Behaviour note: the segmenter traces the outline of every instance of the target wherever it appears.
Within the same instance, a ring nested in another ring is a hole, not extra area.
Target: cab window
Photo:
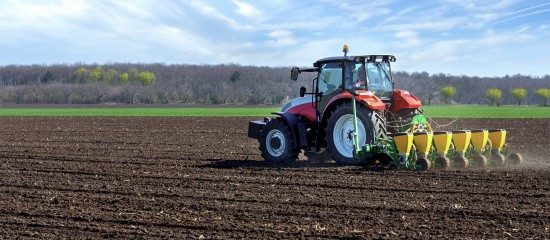
[[[365,89],[366,78],[365,74],[365,68],[362,62],[349,62],[346,64],[345,85],[345,89],[351,89],[349,90],[358,89]]]
[[[393,87],[392,82],[389,65],[388,61],[383,61],[379,63],[377,62],[371,62],[367,63],[368,88],[372,92],[377,96],[384,99],[391,98]]]
[[[318,78],[318,83],[319,93],[323,93],[324,96],[338,89],[342,89],[342,63],[325,63],[321,66]]]

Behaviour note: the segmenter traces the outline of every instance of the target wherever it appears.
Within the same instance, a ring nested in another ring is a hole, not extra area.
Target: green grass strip
[[[270,116],[272,112],[280,111],[280,108],[265,108],[244,107],[240,108],[49,108],[43,109],[21,108],[0,109],[0,116],[210,116],[214,117],[223,116],[258,116],[256,117]],[[487,106],[439,105],[441,106],[423,106],[425,116],[436,118],[550,118],[550,107],[542,107],[528,106],[524,107],[510,106],[491,107]]]
[[[550,107],[526,106],[480,106],[458,105],[441,105],[437,106],[423,106],[424,111],[424,115],[436,118],[550,118]]]

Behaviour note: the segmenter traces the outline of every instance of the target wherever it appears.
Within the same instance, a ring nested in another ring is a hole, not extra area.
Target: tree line
[[[491,88],[486,90],[485,98],[486,98],[490,106],[499,105],[502,103],[503,95],[502,91],[498,88]],[[510,95],[516,100],[519,107],[525,99],[527,95],[527,91],[524,87],[519,87],[510,89]],[[540,100],[540,104],[544,106],[548,105],[550,98],[550,88],[539,88],[533,92],[538,98]],[[452,86],[446,86],[440,89],[440,93],[444,100],[447,104],[451,101],[456,93],[456,88]]]
[[[83,104],[124,103],[158,103],[211,104],[280,104],[299,95],[299,86],[304,86],[310,91],[315,77],[314,73],[302,73],[298,81],[290,81],[290,67],[245,66],[234,64],[209,65],[169,64],[149,64],[113,63],[101,64],[73,64],[43,65],[14,65],[0,66],[0,103],[30,103],[37,104],[76,103]],[[497,77],[456,76],[447,74],[430,74],[426,72],[412,72],[398,71],[393,74],[396,88],[409,90],[413,94],[419,97],[426,104],[454,103],[459,104],[519,104],[513,89],[522,89],[526,92],[519,103],[529,105],[548,104],[548,98],[544,103],[541,97],[546,88],[550,92],[550,75],[540,76],[518,75]],[[500,96],[493,99],[488,97],[488,89],[496,89],[500,91]],[[451,87],[455,90],[450,98],[442,90],[446,87]]]
[[[393,73],[396,84],[396,88],[406,89],[420,98],[421,98],[424,104],[476,104],[499,105],[541,105],[548,106],[550,99],[550,75],[540,76],[534,76],[517,74],[512,76],[508,75],[500,77],[456,76],[448,74],[430,74],[426,72],[416,72],[410,73],[401,71]]]

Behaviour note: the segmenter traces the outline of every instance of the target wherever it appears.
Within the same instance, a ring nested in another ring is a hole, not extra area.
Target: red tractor
[[[362,147],[376,144],[378,139],[388,138],[388,132],[413,132],[431,130],[420,110],[421,103],[419,99],[405,90],[395,90],[391,70],[390,63],[397,59],[391,55],[371,55],[347,56],[348,46],[344,45],[344,56],[324,58],[316,61],[312,68],[302,69],[295,67],[291,69],[291,79],[296,81],[300,72],[317,72],[317,77],[312,80],[312,91],[307,92],[305,87],[300,87],[300,97],[293,99],[284,105],[280,112],[274,112],[275,117],[249,122],[248,137],[259,140],[259,149],[263,158],[267,161],[274,162],[291,162],[296,160],[300,151],[305,149],[306,155],[323,152],[339,164],[357,164],[367,158],[356,155]]]

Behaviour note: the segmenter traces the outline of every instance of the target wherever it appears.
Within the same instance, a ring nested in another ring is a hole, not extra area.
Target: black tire
[[[469,162],[467,158],[463,156],[457,156],[454,160],[454,164],[456,167],[460,169],[464,169],[468,168],[469,164]]]
[[[446,157],[439,156],[433,161],[435,161],[436,168],[442,170],[446,170],[450,169],[450,160]]]
[[[518,165],[522,163],[523,161],[523,159],[521,155],[517,153],[513,153],[508,156],[508,159],[507,163],[509,163],[511,165]]]
[[[353,158],[353,139],[351,134],[353,130],[353,111],[351,102],[346,102],[336,107],[336,108],[331,114],[328,120],[327,126],[325,130],[326,136],[327,149],[332,158],[337,164],[346,165],[355,165],[360,164],[360,161]],[[385,137],[386,132],[385,127],[385,123],[379,113],[367,108],[363,105],[358,103],[356,106],[358,122],[359,145],[370,144],[374,143],[375,137]]]
[[[499,153],[492,153],[491,156],[491,160],[492,166],[497,167],[504,167],[506,160],[504,155]]]
[[[269,162],[280,163],[288,163],[293,162],[297,159],[298,155],[298,150],[294,146],[294,141],[292,137],[292,133],[290,129],[284,121],[278,117],[272,119],[268,122],[267,122],[260,135],[259,142],[259,150],[261,151],[261,155],[265,160]]]
[[[418,158],[416,161],[416,165],[417,165],[416,169],[422,171],[426,171],[430,169],[431,167],[431,163],[428,159],[424,158]]]
[[[476,168],[486,168],[488,166],[488,162],[485,156],[477,154],[472,160],[472,166]]]
[[[376,138],[387,138],[387,130],[386,125],[387,127],[386,118],[378,111],[373,111],[372,114],[372,119]]]

